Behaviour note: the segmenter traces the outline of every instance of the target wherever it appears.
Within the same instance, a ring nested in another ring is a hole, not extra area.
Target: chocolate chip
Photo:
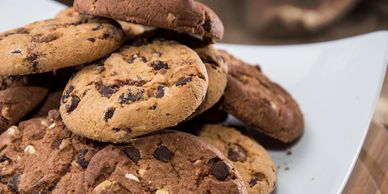
[[[88,38],[87,40],[93,43],[97,40],[94,38]]]
[[[162,61],[156,60],[157,61],[153,61],[151,64],[151,65],[155,71],[158,71],[162,69],[168,69],[168,64]]]
[[[19,192],[18,186],[19,182],[19,175],[13,175],[8,181],[7,185],[10,191],[14,193],[17,193],[18,194]]]
[[[251,178],[251,180],[249,182],[250,187],[254,187],[257,183],[257,180],[255,178]]]
[[[163,97],[165,93],[164,88],[163,86],[158,86],[156,92],[156,98],[162,98]]]
[[[98,24],[96,27],[92,28],[92,31],[96,31],[101,29],[105,27],[101,24]]]
[[[232,161],[237,162],[245,162],[247,159],[247,153],[246,149],[244,149],[241,145],[232,143],[234,144],[228,144],[228,158]]]
[[[73,85],[70,85],[68,89],[67,89],[62,97],[62,102],[65,103],[64,100],[65,100],[70,97],[71,92],[73,92],[75,88],[74,87]]]
[[[4,155],[0,157],[0,163],[2,163],[6,161],[12,162],[11,161],[9,157],[8,159],[8,157]]]
[[[229,171],[229,167],[222,161],[218,161],[214,163],[210,170],[211,175],[213,175],[217,180],[221,181],[225,181],[228,177],[230,173]]]
[[[108,108],[104,115],[105,122],[109,122],[107,121],[112,118],[114,114],[115,110],[115,108],[113,107],[109,107],[111,108]]]
[[[21,50],[17,49],[13,50],[10,52],[13,54],[21,54],[23,52]]]
[[[154,151],[153,156],[158,160],[166,163],[170,161],[172,158],[173,154],[168,148],[164,146],[161,146],[159,147]]]
[[[179,86],[177,87],[182,86],[183,86],[192,81],[192,77],[190,76],[185,76],[187,77],[180,78],[176,84],[176,86]]]
[[[155,103],[154,105],[149,108],[151,110],[156,110],[157,106]]]
[[[130,134],[132,133],[132,129],[131,128],[127,128],[123,130],[127,133]]]
[[[117,133],[118,132],[121,130],[118,128],[113,128],[112,130]]]
[[[137,163],[140,159],[141,155],[139,150],[136,148],[132,146],[130,147],[125,147],[123,150],[124,154],[130,159],[134,162]]]
[[[95,83],[95,86],[97,90],[101,95],[101,96],[109,98],[119,90],[119,87],[114,85],[110,86],[106,86],[100,81]]]
[[[38,34],[33,36],[32,37],[32,42],[41,43],[47,43],[55,40],[59,37],[57,37],[51,34],[46,35],[42,34]]]
[[[77,96],[72,96],[71,99],[70,104],[67,104],[66,107],[67,113],[69,113],[75,110],[77,107],[80,101],[80,98]]]
[[[143,95],[143,92],[140,91],[136,93],[132,93],[132,91],[131,90],[127,90],[129,91],[123,94],[119,97],[120,104],[128,104],[134,102],[135,102],[141,99]]]
[[[82,150],[77,154],[76,158],[76,162],[84,169],[86,169],[89,163],[90,162],[85,159],[86,153],[89,151],[85,149],[83,150]]]
[[[36,60],[37,60],[38,56],[38,55],[34,53],[31,53],[27,55],[26,60],[30,62],[32,62]]]
[[[62,139],[56,139],[52,145],[52,148],[56,149],[60,149],[59,148],[62,142]]]
[[[206,17],[205,24],[204,22],[203,26],[205,30],[205,31],[210,32],[212,27],[212,20],[211,22],[210,18]]]

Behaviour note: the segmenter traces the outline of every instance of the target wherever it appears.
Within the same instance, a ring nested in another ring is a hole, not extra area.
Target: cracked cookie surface
[[[156,42],[135,46],[125,46],[105,60],[89,66],[78,72],[68,84],[64,92],[60,110],[63,119],[67,126],[75,133],[95,140],[118,143],[129,142],[131,138],[176,125],[192,114],[203,101],[208,87],[208,77],[204,64],[196,53],[188,47],[172,41],[154,41]]]
[[[270,194],[274,189],[277,176],[277,168],[271,157],[263,147],[234,128],[225,127],[220,125],[205,125],[201,127],[199,135],[201,139],[219,149],[233,164],[235,168],[241,175],[248,191],[248,193],[255,194]]]
[[[116,22],[108,19],[86,16],[75,16],[77,17],[58,18],[35,22],[20,28],[0,33],[0,58],[2,62],[0,66],[0,75],[21,75],[46,72],[72,66],[88,63],[103,57],[120,47],[125,38],[122,30]]]
[[[214,148],[206,144],[196,137],[182,132],[166,130],[153,134],[135,139],[130,144],[124,145],[109,145],[94,155],[84,170],[72,175],[74,177],[83,177],[81,178],[67,178],[62,180],[54,191],[67,190],[79,190],[79,193],[116,193],[120,194],[131,193],[168,193],[172,194],[185,193],[216,193],[220,194],[225,193],[246,193],[246,190],[239,175],[226,159]],[[83,188],[78,187],[80,181]]]
[[[76,0],[73,5],[78,12],[94,15],[107,17],[149,26],[164,28],[176,31],[195,35],[204,39],[222,39],[224,31],[223,24],[216,14],[209,8],[203,4],[193,0],[164,0],[160,1],[148,0],[124,0],[120,1],[104,0]]]
[[[35,75],[37,76],[0,76],[0,133],[5,130],[12,125],[18,122],[35,108],[43,101],[46,96],[48,92],[48,88],[40,84],[42,83],[34,83],[37,82],[42,82],[45,76]]]
[[[268,79],[261,71],[259,66],[250,65],[233,56],[225,51],[218,51],[221,53],[229,67],[228,81],[223,100],[221,105],[224,110],[266,135],[286,143],[294,141],[303,134],[304,126],[303,116],[298,104],[287,91],[277,84]]]

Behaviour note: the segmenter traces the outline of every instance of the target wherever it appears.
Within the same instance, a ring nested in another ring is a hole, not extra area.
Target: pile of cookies
[[[154,193],[158,194],[179,193],[270,193],[275,188],[277,168],[270,156],[261,145],[238,129],[226,126],[225,121],[229,113],[261,133],[285,143],[293,142],[303,134],[303,117],[298,105],[286,91],[266,77],[258,66],[247,64],[227,52],[214,48],[213,43],[222,38],[224,29],[219,17],[207,6],[193,0],[164,0],[154,1],[132,0],[113,1],[107,0],[76,0],[73,7],[60,12],[56,18],[32,23],[20,28],[0,33],[0,193]]]

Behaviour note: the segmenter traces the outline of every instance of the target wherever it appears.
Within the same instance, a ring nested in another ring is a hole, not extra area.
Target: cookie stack
[[[260,144],[238,130],[222,125],[229,113],[263,134],[286,143],[296,140],[303,133],[303,117],[298,105],[286,91],[268,79],[258,67],[246,63],[226,52],[214,48],[212,44],[223,37],[223,25],[217,15],[207,6],[192,0],[141,1],[137,0],[112,1],[108,0],[76,0],[73,8],[66,9],[53,19],[35,22],[20,28],[0,33],[0,130],[0,193],[155,193],[159,194],[176,193],[271,193],[276,183],[277,168],[268,153]]]

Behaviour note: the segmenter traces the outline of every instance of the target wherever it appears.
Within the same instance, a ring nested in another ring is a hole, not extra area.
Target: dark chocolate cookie
[[[111,2],[111,0],[76,0],[74,4],[75,9],[81,13],[107,17],[111,17],[111,18],[144,25],[169,29],[194,35],[204,39],[222,39],[224,31],[224,28],[222,23],[216,14],[209,8],[203,4],[193,0],[164,0],[160,1],[148,0],[124,0]]]
[[[224,110],[263,133],[269,136],[284,142],[291,142],[293,141],[302,135],[304,126],[303,115],[296,101],[292,98],[290,94],[277,84],[268,79],[261,71],[258,66],[250,65],[236,58],[225,51],[220,51],[229,67],[229,72],[228,81],[224,97],[222,102],[222,106]]]

